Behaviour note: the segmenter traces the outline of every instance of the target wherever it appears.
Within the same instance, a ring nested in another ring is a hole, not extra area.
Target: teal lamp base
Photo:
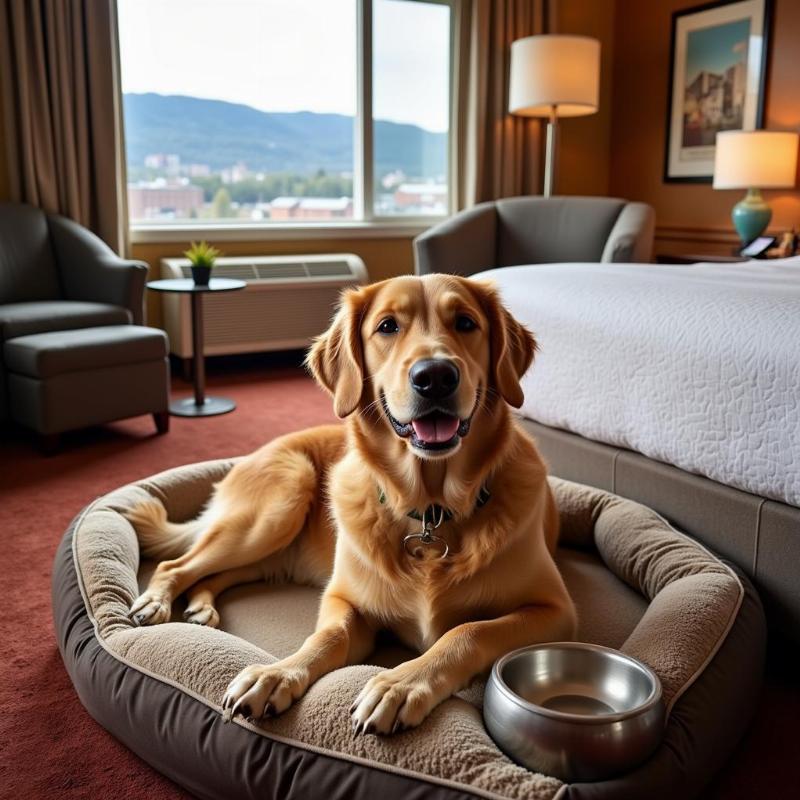
[[[749,188],[745,198],[735,205],[732,211],[732,220],[737,233],[744,244],[748,244],[763,233],[770,221],[772,213],[770,208],[764,200],[759,189]]]

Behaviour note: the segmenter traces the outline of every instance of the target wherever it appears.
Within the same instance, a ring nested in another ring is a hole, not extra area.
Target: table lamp
[[[763,233],[771,219],[772,211],[761,195],[761,188],[790,188],[794,186],[797,166],[798,136],[797,132],[777,131],[743,131],[737,130],[717,133],[713,185],[714,189],[747,189],[746,196],[732,208],[733,224],[743,243],[747,244]]]
[[[558,118],[592,114],[598,110],[600,64],[600,41],[581,35],[534,35],[512,42],[509,93],[509,112],[517,115],[548,118],[545,164],[544,194],[547,198],[553,194],[558,130]]]

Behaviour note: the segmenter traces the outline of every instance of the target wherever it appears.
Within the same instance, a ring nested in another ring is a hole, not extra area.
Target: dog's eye
[[[477,329],[477,323],[468,315],[461,314],[456,317],[455,326],[456,330],[460,332],[470,332]]]
[[[376,331],[385,335],[393,334],[399,332],[399,327],[396,321],[393,317],[387,317],[381,321]]]

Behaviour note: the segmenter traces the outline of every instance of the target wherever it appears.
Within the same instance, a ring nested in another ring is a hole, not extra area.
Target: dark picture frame
[[[674,12],[671,23],[670,60],[663,180],[668,183],[708,183],[712,182],[716,132],[723,130],[759,129],[763,124],[769,41],[773,0],[719,0]],[[757,64],[757,74],[753,76],[752,63]]]

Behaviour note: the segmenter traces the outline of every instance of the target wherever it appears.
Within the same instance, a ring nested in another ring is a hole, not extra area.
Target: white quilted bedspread
[[[767,263],[672,265],[573,264],[541,265],[497,269],[480,275],[497,283],[510,310],[535,333],[542,350],[524,381],[525,400],[522,412],[534,420],[605,443],[619,445],[738,488],[800,506],[800,257]]]

